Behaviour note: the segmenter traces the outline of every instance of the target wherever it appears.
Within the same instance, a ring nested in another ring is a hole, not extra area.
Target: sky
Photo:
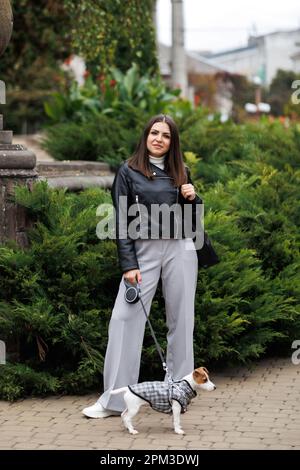
[[[263,34],[277,30],[286,30],[300,28],[300,0],[193,0],[183,0],[184,6],[185,36],[185,47],[189,50],[209,50],[215,52],[247,45],[247,38],[250,33]],[[171,0],[158,0],[157,7],[157,15],[158,37],[161,42],[167,45],[171,45]]]

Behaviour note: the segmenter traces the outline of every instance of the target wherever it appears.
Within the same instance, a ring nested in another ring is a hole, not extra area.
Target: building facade
[[[258,36],[250,36],[248,42],[247,46],[240,48],[209,54],[210,61],[216,65],[224,68],[230,72],[245,75],[250,81],[254,81],[254,77],[259,77],[262,85],[269,85],[276,74],[278,69],[299,71],[300,33],[300,29],[286,31],[279,31],[264,35]]]

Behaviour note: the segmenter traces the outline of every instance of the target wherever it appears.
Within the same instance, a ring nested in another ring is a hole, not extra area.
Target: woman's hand
[[[140,270],[136,269],[132,270],[130,270],[124,273],[124,278],[129,282],[132,284],[135,284],[136,282],[141,283],[142,281],[141,273]]]
[[[194,188],[195,187],[191,184],[183,184],[181,187],[181,193],[184,198],[193,201],[191,200],[195,199],[196,195]]]

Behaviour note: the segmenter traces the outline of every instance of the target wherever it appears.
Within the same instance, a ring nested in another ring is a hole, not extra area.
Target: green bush
[[[180,90],[171,90],[163,81],[159,75],[141,74],[140,70],[136,63],[133,63],[126,73],[122,73],[118,68],[112,67],[107,74],[100,77],[95,81],[90,77],[86,79],[84,85],[80,86],[73,81],[65,93],[53,93],[52,99],[45,103],[45,110],[52,124],[56,124],[60,122],[84,122],[92,119],[99,114],[107,114],[122,123],[123,126],[136,125],[140,119],[144,119],[147,115],[151,116],[163,112],[170,108],[180,115],[192,109],[189,100],[177,100]],[[176,108],[177,101],[180,105]]]
[[[22,203],[37,222],[30,234],[31,245],[29,250],[23,251],[10,243],[0,248],[0,287],[2,294],[0,305],[0,337],[8,344],[8,360],[10,360],[9,345],[18,343],[20,358],[18,363],[0,366],[2,396],[9,399],[18,397],[27,393],[80,391],[91,387],[100,381],[107,335],[107,328],[113,296],[115,292],[119,273],[116,264],[116,249],[113,241],[107,240],[101,242],[97,239],[95,231],[97,222],[96,209],[99,204],[111,200],[103,190],[88,189],[80,197],[60,191],[51,191],[45,183],[38,183],[31,194],[21,187],[18,192],[17,200]],[[40,380],[35,380],[36,374],[40,374]]]
[[[300,127],[292,126],[287,129],[278,122],[270,123],[264,119],[254,124],[237,125],[230,121],[222,124],[217,117],[213,120],[208,120],[206,112],[200,109],[190,115],[181,125],[181,140],[183,149],[195,153],[198,158],[197,170],[194,175],[207,183],[225,182],[240,174],[244,165],[255,164],[260,162],[269,164],[282,171],[288,165],[299,168],[300,158]]]
[[[98,115],[88,122],[78,123],[74,122],[58,124],[49,128],[43,146],[52,156],[58,160],[95,160],[107,162],[113,166],[118,166],[118,164],[132,153],[137,139],[136,131],[129,130],[121,126],[119,122],[103,115]]]

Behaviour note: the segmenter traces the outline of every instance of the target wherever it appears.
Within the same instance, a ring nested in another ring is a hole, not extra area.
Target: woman
[[[159,115],[152,118],[148,123],[133,156],[121,166],[115,178],[112,188],[112,196],[116,214],[116,234],[119,260],[123,273],[109,326],[109,337],[104,366],[104,392],[95,404],[82,410],[87,417],[97,418],[120,414],[125,408],[123,397],[119,395],[110,396],[111,390],[130,384],[135,384],[138,380],[143,339],[146,319],[140,302],[129,305],[124,298],[125,287],[124,278],[131,283],[140,283],[142,297],[148,315],[160,276],[165,301],[168,345],[166,358],[168,370],[174,380],[179,380],[194,369],[193,343],[194,313],[194,301],[197,281],[198,263],[197,254],[203,255],[200,250],[196,252],[192,236],[185,237],[183,232],[185,205],[192,205],[190,212],[194,228],[196,209],[202,202],[196,193],[181,154],[178,131],[175,123],[171,117],[166,115]],[[165,207],[176,209],[155,217],[152,212],[155,206],[161,208],[163,203]],[[202,265],[214,264],[213,255],[206,255],[204,261],[199,258]],[[136,209],[136,219],[132,214],[129,206]],[[124,201],[128,203],[128,207],[124,206]]]

